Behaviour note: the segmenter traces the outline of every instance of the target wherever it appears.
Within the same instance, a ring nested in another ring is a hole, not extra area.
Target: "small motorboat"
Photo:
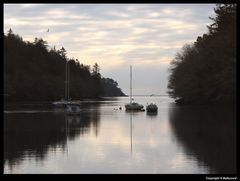
[[[146,106],[147,113],[148,112],[157,112],[158,110],[158,108],[156,104],[152,103],[150,103],[150,104]]]

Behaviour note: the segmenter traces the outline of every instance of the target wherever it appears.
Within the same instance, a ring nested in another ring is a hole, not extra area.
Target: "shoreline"
[[[20,104],[20,105],[23,104],[40,104],[44,103],[48,104],[48,103],[50,104],[55,101],[59,101],[57,100],[33,100],[21,101],[23,100],[19,101],[15,101],[3,100],[3,105],[6,106],[4,105]],[[108,99],[106,98],[122,97],[128,97],[126,96],[102,96],[104,97],[94,98],[89,98],[75,99],[77,100],[73,99],[72,101],[103,101]]]

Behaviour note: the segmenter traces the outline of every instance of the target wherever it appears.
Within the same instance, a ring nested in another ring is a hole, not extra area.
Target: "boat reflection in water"
[[[184,150],[189,157],[196,157],[200,165],[205,165],[210,168],[210,172],[214,173],[225,174],[232,174],[236,173],[236,121],[235,112],[233,107],[218,106],[212,107],[203,106],[191,107],[185,106],[179,107],[178,106],[169,110],[170,125],[171,125],[174,135],[177,140],[179,144]]]
[[[76,125],[80,124],[81,119],[80,114],[67,114],[66,113],[65,118],[67,122],[67,123],[72,125],[72,124]]]
[[[122,107],[129,101],[127,97],[122,97],[118,101],[114,100],[96,101],[81,101],[81,110],[79,115],[69,115],[65,113],[66,108],[53,110],[43,105],[19,105],[17,109],[9,107],[4,111],[4,173],[116,173],[130,173],[191,174],[217,174],[215,173],[225,174],[236,173],[236,119],[234,109],[230,107],[177,106],[164,97],[152,98],[151,102],[155,101],[159,107],[158,114],[138,111],[124,111],[116,108]],[[150,97],[137,97],[141,102],[146,105]]]
[[[130,137],[130,150],[132,155],[133,151],[133,115],[138,112],[136,110],[135,112],[131,110],[132,111],[126,111],[127,115],[128,113],[130,118],[129,122],[130,126],[129,125],[130,134],[129,139]]]
[[[6,114],[4,116],[4,164],[10,171],[14,170],[15,166],[19,165],[26,160],[33,158],[38,162],[47,159],[49,153],[56,152],[62,152],[67,155],[68,145],[67,146],[68,140],[74,140],[80,136],[89,133],[92,128],[96,136],[98,135],[99,121],[99,112],[96,106],[92,109],[90,106],[84,107],[80,114],[65,114],[64,109],[57,109],[53,112],[28,113]]]
[[[43,113],[39,114],[35,113],[33,114],[6,114],[4,121],[4,164],[7,162],[10,168],[14,166],[19,164],[26,158],[35,158],[40,161],[45,159],[49,150],[53,151],[60,150],[64,152],[66,147],[67,140],[66,133],[66,123],[64,117],[60,115],[55,115],[51,113]]]
[[[147,112],[149,111],[146,112],[147,116],[152,117],[156,117],[158,114],[157,110],[156,112]]]

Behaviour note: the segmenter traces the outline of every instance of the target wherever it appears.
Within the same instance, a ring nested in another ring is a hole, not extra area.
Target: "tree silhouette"
[[[97,63],[95,63],[91,72],[90,66],[81,64],[78,59],[69,59],[66,55],[67,53],[64,47],[57,51],[55,47],[49,50],[47,49],[48,45],[47,41],[46,41],[41,38],[35,38],[33,43],[23,41],[19,35],[15,35],[10,28],[6,36],[4,34],[4,95],[5,101],[49,101],[58,100],[64,97],[66,62],[68,62],[70,79],[70,89],[71,93],[70,96],[74,99],[93,98],[97,98],[104,93],[101,79],[100,68]],[[114,96],[118,96],[116,93]]]
[[[209,18],[215,22],[208,27],[208,32],[202,36],[199,36],[194,44],[190,45],[185,45],[180,53],[179,51],[171,63],[168,88],[170,88],[168,92],[171,97],[175,98],[177,103],[198,103],[202,104],[208,103],[227,102],[231,103],[235,102],[236,86],[236,5],[232,4],[217,4],[216,9],[215,7],[216,18]]]

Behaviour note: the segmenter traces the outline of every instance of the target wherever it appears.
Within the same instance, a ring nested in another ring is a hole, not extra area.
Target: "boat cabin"
[[[72,104],[67,104],[66,107],[66,112],[69,114],[79,114],[81,109],[80,108],[80,104],[74,103],[70,103]]]

